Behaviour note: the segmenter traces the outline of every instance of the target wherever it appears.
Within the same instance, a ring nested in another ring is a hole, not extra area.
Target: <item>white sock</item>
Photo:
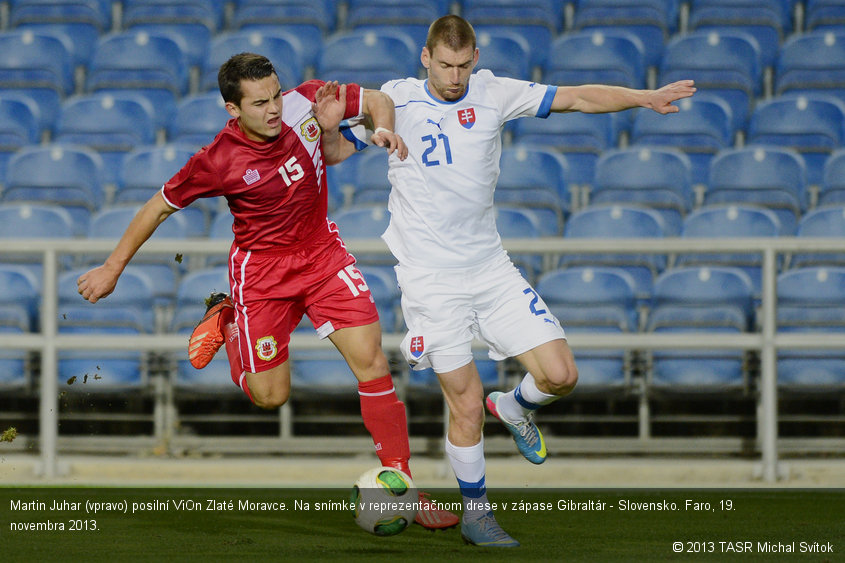
[[[517,387],[499,397],[497,404],[497,410],[500,415],[510,422],[516,422],[524,419],[542,406],[558,400],[559,396],[545,393],[538,389],[534,377],[528,372],[523,379]]]
[[[452,444],[447,438],[445,442],[445,450],[459,485],[463,500],[465,520],[474,520],[490,511],[489,504],[486,493],[485,474],[485,461],[483,447],[483,438],[478,444],[467,447],[459,447]]]

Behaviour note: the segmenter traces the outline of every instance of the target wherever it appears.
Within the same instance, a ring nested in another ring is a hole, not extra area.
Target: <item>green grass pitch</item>
[[[206,561],[395,561],[478,560],[626,562],[642,561],[845,561],[845,490],[750,489],[746,490],[554,489],[489,490],[488,495],[501,525],[522,543],[522,547],[508,550],[465,546],[457,529],[431,533],[415,525],[395,537],[378,538],[358,528],[349,512],[341,509],[318,510],[318,504],[348,501],[350,491],[341,489],[69,488],[0,488],[0,552],[2,561]],[[434,499],[442,503],[460,502],[455,490],[432,491]],[[145,503],[147,510],[132,512],[133,503]]]

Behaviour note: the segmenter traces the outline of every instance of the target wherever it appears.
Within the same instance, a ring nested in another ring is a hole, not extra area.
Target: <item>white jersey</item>
[[[408,159],[401,161],[395,154],[390,156],[388,177],[392,186],[388,208],[392,217],[383,238],[401,265],[431,268],[468,268],[503,253],[501,240],[496,228],[493,195],[499,173],[502,125],[508,120],[526,116],[548,117],[557,87],[493,76],[489,70],[481,70],[471,76],[466,94],[457,101],[447,103],[429,94],[427,81],[412,78],[390,81],[380,89],[392,98],[396,108],[395,132],[401,136],[409,149]],[[357,126],[344,133],[366,143],[363,127]]]

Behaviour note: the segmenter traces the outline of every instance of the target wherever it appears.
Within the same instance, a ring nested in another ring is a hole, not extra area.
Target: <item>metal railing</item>
[[[685,334],[647,333],[624,334],[582,333],[569,339],[576,349],[710,349],[757,350],[761,359],[760,401],[758,426],[763,480],[774,483],[778,477],[778,431],[776,353],[780,348],[845,350],[845,333],[778,333],[776,327],[776,284],[778,255],[795,252],[845,252],[845,239],[784,237],[780,238],[715,239],[668,238],[664,239],[573,239],[553,238],[505,240],[505,246],[509,252],[539,254],[547,258],[547,264],[552,264],[555,257],[565,254],[635,253],[640,254],[715,253],[760,253],[762,257],[762,299],[759,314],[760,332],[738,334],[698,333],[692,338]],[[86,335],[58,334],[58,312],[57,281],[59,256],[98,252],[109,253],[114,247],[117,240],[63,239],[4,239],[0,245],[0,262],[4,255],[43,255],[43,278],[39,333],[4,334],[0,342],[0,348],[37,351],[41,354],[39,433],[42,474],[48,478],[56,476],[58,464],[57,448],[58,428],[58,370],[57,353],[61,350],[130,350],[163,352],[184,350],[184,335],[166,334],[140,335],[99,335],[95,340]],[[147,242],[138,253],[172,255],[177,251],[185,256],[226,255],[230,245],[228,241],[207,239],[171,240],[160,239]],[[382,240],[348,239],[346,243],[353,253],[388,253]],[[331,344],[311,336],[294,334],[290,342],[293,347],[303,349],[328,348]],[[402,335],[385,334],[382,342],[387,350],[398,347]]]

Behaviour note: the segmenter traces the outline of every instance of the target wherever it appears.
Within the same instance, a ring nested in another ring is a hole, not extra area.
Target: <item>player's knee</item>
[[[280,407],[286,403],[289,398],[290,393],[289,389],[277,388],[272,388],[259,391],[251,390],[252,398],[255,405],[263,409],[271,410]]]
[[[546,383],[544,391],[550,394],[562,396],[570,393],[576,386],[578,379],[578,371],[574,361],[570,358],[557,364],[551,369],[546,372]]]
[[[483,402],[479,400],[468,400],[456,404],[453,410],[453,422],[466,431],[475,431],[479,429],[483,426],[484,417],[485,416]]]

